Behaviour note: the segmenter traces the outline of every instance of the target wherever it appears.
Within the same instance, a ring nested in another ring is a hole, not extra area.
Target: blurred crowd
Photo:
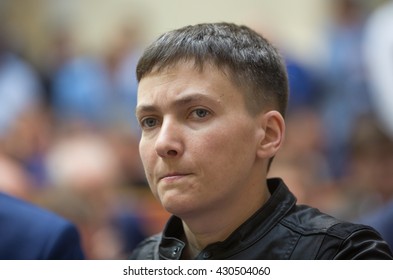
[[[40,68],[34,66],[16,49],[12,48],[5,32],[1,33],[0,48],[0,190],[50,209],[73,221],[79,227],[87,259],[124,259],[139,241],[160,229],[167,214],[160,209],[150,193],[146,183],[138,152],[139,129],[137,125],[134,112],[137,86],[135,68],[139,53],[134,37],[136,32],[129,26],[122,26],[108,45],[105,56],[99,57],[89,54],[79,54],[74,51],[72,37],[66,30],[59,32],[53,40],[53,50]]]
[[[357,0],[333,0],[332,16],[324,31],[323,49],[313,68],[289,57],[287,62],[290,84],[290,101],[287,119],[287,134],[284,148],[277,157],[270,175],[285,177],[300,202],[313,206],[342,219],[369,224],[377,228],[393,248],[393,115],[391,109],[393,105],[393,62],[392,58],[393,36],[393,1],[385,1],[373,9],[367,9],[370,2]]]
[[[41,65],[33,65],[25,55],[11,43],[7,29],[0,29],[0,190],[53,210],[74,222],[79,227],[87,259],[122,259],[145,237],[159,231],[168,216],[152,197],[149,191],[138,154],[139,129],[134,114],[137,86],[135,67],[141,50],[138,26],[125,25],[118,29],[100,56],[75,51],[72,36],[66,29],[55,33],[51,50]],[[324,49],[312,65],[294,57],[286,56],[291,95],[287,119],[287,134],[284,148],[275,158],[270,175],[283,177],[296,195],[300,203],[305,203],[347,220],[360,221],[393,201],[393,116],[389,120],[388,111],[380,109],[380,105],[381,88],[374,77],[384,77],[393,72],[374,73],[373,59],[365,54],[379,50],[372,38],[374,29],[383,28],[391,33],[393,25],[371,26],[374,17],[382,9],[390,9],[389,17],[393,18],[392,5],[389,1],[377,10],[367,9],[367,1],[335,0],[331,20],[324,30]],[[391,103],[393,98],[391,94],[386,96]],[[390,66],[393,67],[390,53]]]

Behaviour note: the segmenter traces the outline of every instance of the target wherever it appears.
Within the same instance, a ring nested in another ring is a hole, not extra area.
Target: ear
[[[260,139],[257,152],[257,156],[260,158],[269,159],[273,157],[277,153],[281,146],[283,142],[285,134],[285,123],[284,119],[281,114],[277,111],[268,111],[260,116],[259,123],[261,131],[260,135]]]

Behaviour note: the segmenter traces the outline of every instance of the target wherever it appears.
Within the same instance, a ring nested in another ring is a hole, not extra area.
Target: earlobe
[[[260,121],[261,129],[265,132],[260,134],[261,136],[258,148],[257,155],[259,158],[263,158],[268,159],[272,157],[277,153],[281,146],[283,142],[285,133],[285,122],[281,114],[277,111],[271,111],[264,113],[261,117]]]

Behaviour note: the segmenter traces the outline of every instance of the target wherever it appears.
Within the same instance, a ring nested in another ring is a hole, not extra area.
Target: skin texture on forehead
[[[182,59],[174,63],[167,65],[164,67],[154,67],[145,77],[174,75],[178,75],[176,69],[185,65],[191,69],[189,70],[194,70],[200,74],[201,74],[205,71],[208,72],[212,72],[212,71],[220,73],[222,75],[222,79],[226,79],[232,86],[237,88],[238,93],[242,98],[243,103],[250,114],[255,115],[255,110],[249,107],[254,107],[255,107],[255,97],[251,94],[250,89],[239,84],[235,78],[234,80],[235,73],[231,73],[231,70],[227,67],[224,66],[220,67],[216,65],[211,61],[207,61],[202,64],[198,64],[192,59],[187,60]],[[266,109],[272,106],[266,104]],[[264,108],[262,108],[258,111],[261,112]],[[254,105],[250,106],[250,103]]]

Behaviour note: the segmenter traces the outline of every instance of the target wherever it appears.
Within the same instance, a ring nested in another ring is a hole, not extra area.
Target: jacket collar
[[[233,232],[226,240],[208,245],[197,257],[197,259],[207,259],[211,258],[218,259],[225,259],[236,253],[245,249],[251,246],[260,239],[273,227],[277,224],[296,203],[296,199],[285,184],[280,178],[267,179],[268,186],[271,196],[267,202],[256,212]],[[167,223],[163,232],[161,242],[159,246],[159,257],[162,259],[179,259],[186,244],[182,240],[184,232],[181,220],[177,216],[172,216]]]

